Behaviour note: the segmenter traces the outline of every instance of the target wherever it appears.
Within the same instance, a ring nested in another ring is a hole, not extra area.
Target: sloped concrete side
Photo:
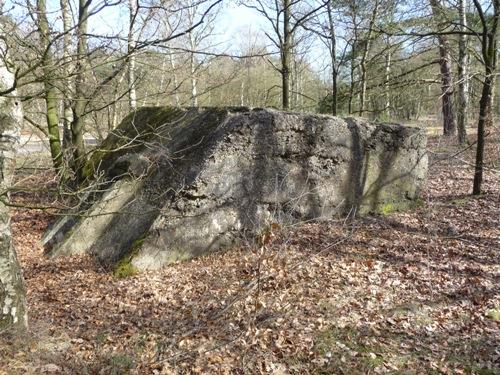
[[[82,212],[75,212],[74,216],[68,215],[61,220],[44,235],[45,245],[49,246],[49,237],[52,244],[50,256],[76,254],[89,252],[94,244],[95,240],[105,235],[118,216],[126,215],[130,221],[137,213],[128,211],[127,206],[135,199],[135,195],[139,192],[141,184],[129,179],[122,179],[111,185],[108,189],[89,209]],[[131,241],[144,232],[137,233],[137,226],[132,226],[129,230],[122,232],[121,237],[128,236],[132,237]],[[68,226],[67,231],[61,230],[64,226]]]
[[[172,164],[188,163],[183,154],[187,151],[196,153],[204,144],[208,134],[228,115],[230,109],[219,109],[207,110],[196,108],[183,109],[166,107],[156,108],[146,107],[132,113],[124,119],[118,128],[96,149],[85,167],[86,180],[80,189],[85,192],[81,199],[83,203],[53,224],[46,232],[42,240],[47,256],[53,257],[85,252],[95,254],[105,264],[117,263],[122,257],[127,255],[136,240],[143,237],[158,214],[171,189],[181,189],[185,181],[172,171]]]

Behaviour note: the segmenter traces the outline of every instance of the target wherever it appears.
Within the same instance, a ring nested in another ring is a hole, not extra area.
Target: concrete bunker
[[[377,124],[355,118],[344,119],[327,116],[287,112],[271,109],[225,108],[193,108],[147,107],[129,114],[93,153],[85,167],[86,193],[81,206],[61,218],[46,232],[43,240],[48,256],[56,256],[87,252],[93,254],[105,265],[114,266],[127,261],[134,269],[155,269],[180,259],[185,259],[230,246],[276,222],[282,225],[352,213],[363,214],[406,208],[415,203],[426,174],[427,166],[425,129],[390,124]]]

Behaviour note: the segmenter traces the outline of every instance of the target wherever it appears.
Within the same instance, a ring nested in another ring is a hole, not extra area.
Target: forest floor
[[[12,223],[14,240],[26,279],[30,329],[25,338],[0,336],[0,374],[50,373],[81,374],[179,374],[183,373],[286,374],[440,373],[447,374],[498,374],[500,370],[500,141],[489,140],[483,195],[471,197],[473,148],[463,152],[435,137],[429,141],[430,171],[420,207],[404,213],[392,213],[347,221],[308,223],[291,228],[276,228],[265,246],[250,245],[176,264],[159,271],[118,278],[85,256],[51,260],[44,258],[40,236],[53,217],[45,211],[15,210]],[[23,178],[39,192],[14,194],[13,199],[17,203],[44,204],[52,199],[42,188],[51,183],[45,172]]]

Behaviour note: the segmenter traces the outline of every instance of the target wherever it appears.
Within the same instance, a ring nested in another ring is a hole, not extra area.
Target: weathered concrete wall
[[[6,204],[9,198],[7,193],[13,170],[13,155],[17,147],[22,118],[21,104],[16,97],[15,90],[0,96],[0,332],[5,329],[13,327],[20,328],[25,328],[27,324],[25,301],[25,294],[23,280],[16,254],[11,241],[10,221],[9,208]],[[12,73],[6,67],[4,61],[0,58],[0,92],[8,91],[12,86],[14,82]],[[0,41],[0,49],[5,50],[3,45]]]
[[[47,233],[46,241],[49,254],[54,255],[86,251],[94,253],[107,265],[129,259],[132,266],[139,269],[156,268],[179,259],[184,259],[229,246],[275,222],[286,224],[350,213],[363,214],[405,208],[414,203],[426,173],[426,135],[422,129],[394,125],[372,124],[360,119],[345,119],[261,109],[250,110],[243,108],[174,110],[170,109],[145,108],[129,116],[88,165],[88,174],[104,172],[109,185],[108,193],[93,197],[84,217],[77,220],[65,230],[55,229]]]

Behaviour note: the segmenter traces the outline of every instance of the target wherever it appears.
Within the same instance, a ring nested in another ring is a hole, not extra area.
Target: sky
[[[250,28],[256,30],[262,29],[267,27],[266,23],[256,11],[242,5],[238,4],[234,1],[226,1],[217,18],[215,33],[217,39],[222,42],[231,42],[238,37],[240,33]],[[126,30],[128,21],[128,11],[123,7],[115,7],[105,9],[90,19],[89,24],[89,29],[98,34],[111,34],[115,33],[121,29]]]
[[[224,52],[229,54],[238,55],[242,53],[242,46],[248,44],[249,40],[245,37],[250,31],[253,35],[252,40],[260,46],[271,46],[269,39],[263,34],[262,30],[267,30],[271,35],[269,21],[255,10],[240,4],[240,1],[232,0],[226,0],[221,8],[216,20],[214,32],[210,42],[216,47],[209,48],[210,52]],[[126,33],[128,26],[128,11],[126,7],[122,6],[105,9],[91,19],[89,23],[89,28],[93,33],[101,35],[108,34],[113,35],[120,31],[120,29]],[[313,56],[312,63],[318,71],[320,70],[321,58]],[[317,53],[325,52],[322,50]]]
[[[252,38],[260,46],[270,46],[271,42],[261,31],[268,30],[271,34],[269,22],[256,11],[240,4],[240,1],[232,0],[225,0],[216,19],[214,34],[210,42],[218,47],[211,48],[211,52],[223,52],[231,54],[240,54],[244,45],[248,45],[249,39],[245,36],[252,32]],[[126,38],[129,19],[127,0],[121,0],[122,4],[118,6],[106,7],[89,19],[89,33],[112,36],[119,34]],[[36,3],[36,0],[6,0],[4,10],[7,10],[18,19],[30,20],[26,8],[26,1]],[[48,17],[54,29],[61,29],[60,8],[59,0],[47,0]],[[93,0],[91,8],[101,7],[104,1],[111,2],[120,0]],[[312,65],[317,65],[317,70],[320,70],[321,58],[313,57]],[[69,0],[73,7],[76,14],[76,0]],[[318,51],[319,55],[324,51]]]
[[[253,26],[265,26],[257,13],[253,10],[241,5],[237,4],[235,0],[225,1],[218,18],[219,28],[228,39],[240,30]],[[112,34],[125,27],[128,21],[128,13],[125,6],[115,6],[105,8],[97,14],[91,17],[89,21],[89,30],[103,34]],[[27,12],[25,4],[27,0],[5,0],[4,10],[8,10],[9,12],[17,17],[27,17]],[[59,14],[59,0],[48,0],[47,3],[49,18],[55,19]],[[102,4],[103,0],[93,1],[94,6],[98,6]],[[35,4],[37,0],[31,0],[31,4]],[[108,0],[109,3],[117,0]]]

